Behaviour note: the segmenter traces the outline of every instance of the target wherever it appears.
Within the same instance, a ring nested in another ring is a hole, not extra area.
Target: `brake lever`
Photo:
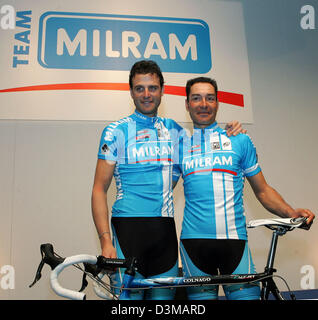
[[[102,269],[95,265],[88,263],[84,262],[83,264],[84,264],[85,271],[83,274],[82,281],[82,285],[79,291],[80,292],[85,291],[83,290],[87,287],[88,283],[86,279],[87,273],[89,273],[94,277],[95,277],[100,273]]]
[[[43,257],[37,269],[34,281],[29,285],[29,289],[30,288],[38,281],[39,281],[42,275],[41,274],[42,269],[45,263]]]
[[[48,243],[46,244],[41,244],[40,249],[41,254],[42,258],[37,270],[35,278],[31,285],[29,285],[30,289],[41,277],[41,272],[44,265],[44,264],[48,264],[51,268],[53,270],[54,268],[65,260],[64,258],[58,257],[54,255],[53,245]]]
[[[88,281],[86,279],[86,274],[84,271],[82,279],[82,285],[79,291],[80,292],[84,291],[88,284]]]

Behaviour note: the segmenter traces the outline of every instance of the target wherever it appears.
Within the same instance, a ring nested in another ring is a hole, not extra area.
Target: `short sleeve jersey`
[[[108,125],[103,131],[100,142],[98,156],[99,159],[115,162],[114,176],[116,183],[117,192],[116,199],[112,208],[112,216],[117,217],[173,217],[174,213],[172,191],[172,181],[173,153],[174,149],[177,145],[179,132],[182,128],[174,120],[158,117],[148,117],[136,111],[135,113],[127,117]]]
[[[257,160],[256,150],[249,136],[245,134],[228,137],[225,130],[221,129],[216,122],[203,130],[195,129],[192,137],[185,138],[180,142],[179,165],[176,170],[183,176],[184,183],[185,203],[184,216],[182,226],[181,238],[242,239],[247,239],[245,214],[243,202],[244,177],[256,175],[261,170]]]

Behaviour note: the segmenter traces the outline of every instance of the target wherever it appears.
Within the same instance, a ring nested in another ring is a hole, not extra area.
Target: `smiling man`
[[[209,83],[201,82],[199,83],[194,83],[189,89],[189,85],[187,88],[188,93],[186,94],[190,97],[187,98],[186,109],[189,113],[195,127],[198,128],[204,128],[209,125],[213,123],[215,120],[218,109],[217,95],[215,87]],[[191,95],[189,91],[191,87]]]
[[[142,114],[146,115],[149,117],[156,117],[163,93],[163,86],[159,78],[156,74],[136,74],[132,81],[130,93],[135,105],[137,111]]]
[[[172,150],[178,142],[178,135],[182,129],[174,120],[158,117],[157,113],[163,93],[163,76],[157,64],[152,61],[140,61],[132,67],[129,78],[130,93],[135,105],[135,112],[131,115],[107,126],[104,130],[101,138],[92,196],[92,208],[94,221],[101,241],[102,253],[105,257],[137,257],[138,277],[176,276],[178,271],[178,246],[174,218],[172,192]],[[175,291],[167,289],[138,290],[131,293],[131,299],[173,299]],[[110,233],[107,194],[113,175],[116,181],[117,195],[112,210],[111,224],[113,240]],[[120,288],[123,270],[118,270],[114,280]]]
[[[185,276],[198,276],[222,274],[255,273],[254,265],[248,248],[245,216],[243,200],[244,177],[248,180],[257,198],[267,210],[281,217],[306,217],[308,225],[312,222],[315,216],[309,209],[294,209],[270,186],[266,182],[259,165],[255,148],[249,136],[245,134],[228,137],[225,131],[219,127],[216,121],[216,117],[219,106],[217,95],[218,90],[216,81],[210,78],[200,77],[188,81],[186,86],[187,98],[185,103],[186,109],[189,113],[194,125],[194,133],[191,138],[185,137],[180,144],[179,165],[175,165],[175,171],[181,173],[184,181],[185,205],[180,247],[183,269]],[[245,284],[243,285],[229,285],[223,286],[227,298],[234,300],[250,300],[259,299],[260,295],[258,284]],[[218,299],[218,286],[192,287],[188,289],[189,299]],[[174,177],[178,177],[177,172]]]

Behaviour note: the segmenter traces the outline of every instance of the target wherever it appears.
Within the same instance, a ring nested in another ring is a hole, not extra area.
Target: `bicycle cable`
[[[277,275],[273,275],[272,277],[276,277],[282,280],[287,288],[288,293],[291,299],[294,300],[295,300],[296,297],[294,293],[290,288],[286,280],[281,276]]]

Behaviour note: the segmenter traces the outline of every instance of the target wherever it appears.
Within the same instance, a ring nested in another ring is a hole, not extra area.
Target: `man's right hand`
[[[104,239],[106,240],[101,240],[102,250],[102,256],[106,257],[107,258],[117,258],[116,250],[112,244],[112,241],[109,239]]]

